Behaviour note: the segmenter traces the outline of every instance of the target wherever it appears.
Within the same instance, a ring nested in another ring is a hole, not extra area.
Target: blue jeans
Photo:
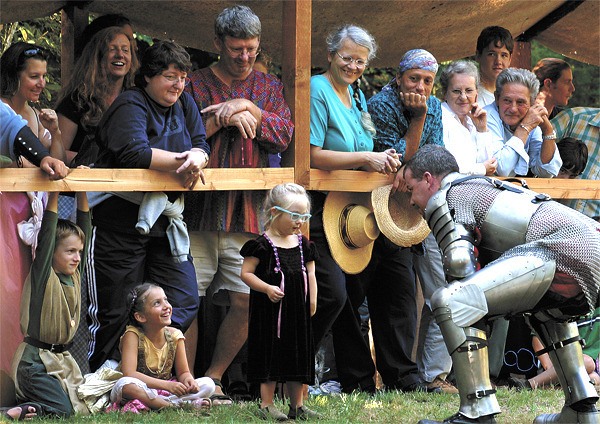
[[[452,361],[445,344],[439,327],[434,318],[431,308],[430,298],[437,289],[446,285],[441,253],[434,236],[431,232],[422,243],[423,255],[415,254],[413,258],[415,270],[420,282],[424,300],[421,316],[417,354],[417,362],[420,378],[428,384],[440,375],[444,377],[448,374],[452,366]]]

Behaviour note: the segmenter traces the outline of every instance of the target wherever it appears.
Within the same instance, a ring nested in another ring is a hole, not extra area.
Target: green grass
[[[318,423],[411,423],[415,424],[421,419],[425,418],[441,420],[457,412],[459,404],[459,395],[416,393],[379,393],[373,397],[362,394],[310,397],[306,405],[322,414],[323,418]],[[98,423],[102,424],[119,423],[145,424],[156,423],[236,423],[265,422],[256,417],[257,403],[243,403],[228,407],[213,407],[208,416],[195,411],[185,410],[171,410],[158,413],[135,414],[129,413],[120,413],[100,414],[86,417],[82,416],[65,420],[44,420],[49,422],[74,423]],[[503,412],[497,417],[498,423],[512,424],[531,423],[536,416],[542,413],[559,412],[564,402],[562,390],[542,390],[518,392],[502,388],[496,393]],[[276,402],[277,406],[287,414],[288,407],[281,402]]]

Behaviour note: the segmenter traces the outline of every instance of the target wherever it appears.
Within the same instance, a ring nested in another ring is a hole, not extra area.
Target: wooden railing
[[[37,168],[0,168],[0,191],[17,192],[40,190],[47,191],[181,191],[182,177],[174,173],[140,169],[73,169],[64,180],[50,181],[47,175]],[[231,169],[205,169],[206,185],[198,183],[194,190],[265,190],[283,182],[299,181],[295,178],[294,168]],[[307,188],[316,190],[366,192],[391,182],[391,178],[379,174],[359,171],[327,171],[310,169]],[[600,180],[527,178],[526,182],[532,190],[548,194],[554,198],[571,199],[600,199]]]

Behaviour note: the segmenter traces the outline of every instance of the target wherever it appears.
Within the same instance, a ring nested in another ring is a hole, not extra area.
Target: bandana
[[[408,70],[413,69],[420,69],[433,72],[434,74],[437,73],[438,68],[438,64],[434,56],[429,52],[423,49],[414,49],[405,53],[400,62],[399,67],[399,73],[401,74]]]

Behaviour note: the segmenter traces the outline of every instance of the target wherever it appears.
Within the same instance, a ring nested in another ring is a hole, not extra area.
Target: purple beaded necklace
[[[281,273],[281,280],[279,288],[283,292],[285,292],[285,278],[284,274],[282,270],[277,248],[267,234],[263,232],[263,236],[268,242],[272,248],[275,257],[276,265],[274,268],[275,273]],[[300,250],[301,263],[301,267],[303,275],[304,281],[304,299],[306,303],[308,287],[307,275],[307,271],[305,265],[303,254],[302,243],[302,235],[298,233],[298,246]],[[277,337],[280,338],[281,327],[282,309],[282,301],[280,301],[279,307],[277,327]]]

